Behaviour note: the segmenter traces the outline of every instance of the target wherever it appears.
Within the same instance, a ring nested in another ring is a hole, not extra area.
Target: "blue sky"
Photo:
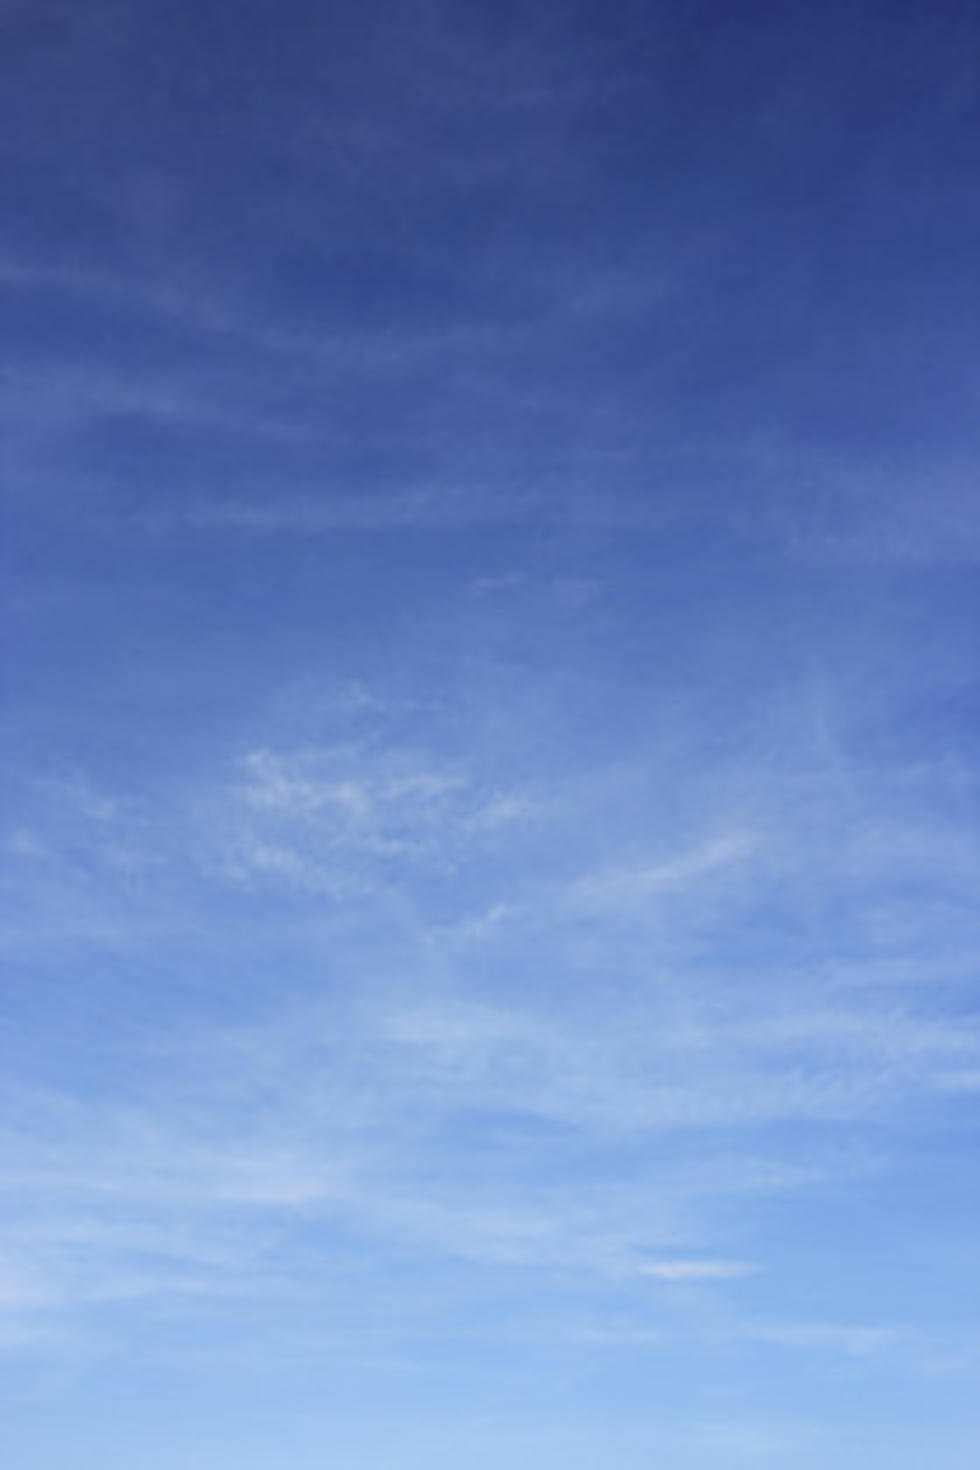
[[[978,810],[980,23],[969,4],[464,3],[344,4],[11,0],[0,14],[0,264],[6,648],[0,1275],[1,1418],[17,1470],[546,1470],[976,1466],[978,1458]]]

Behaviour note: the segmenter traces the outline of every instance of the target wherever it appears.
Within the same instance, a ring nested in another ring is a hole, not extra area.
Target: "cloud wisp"
[[[627,866],[596,860],[554,777],[510,788],[466,759],[351,738],[326,746],[256,747],[235,760],[220,780],[159,805],[133,802],[74,778],[48,785],[44,822],[21,822],[17,865],[37,891],[53,881],[97,909],[115,885],[121,907],[156,874],[152,934],[175,944],[174,915],[206,891],[208,909],[244,890],[271,909],[239,946],[267,948],[286,911],[294,914],[277,943],[299,944],[305,976],[256,991],[256,1020],[230,1025],[179,1014],[166,1029],[140,1034],[140,1004],[125,1017],[125,1047],[138,1061],[103,1101],[46,1080],[9,1094],[4,1188],[21,1203],[6,1232],[11,1278],[21,1282],[7,1306],[23,1330],[79,1317],[99,1302],[294,1292],[310,1268],[310,1234],[336,1243],[340,1260],[368,1239],[393,1260],[407,1251],[481,1271],[618,1283],[632,1277],[657,1291],[753,1293],[770,1272],[731,1228],[742,1214],[837,1188],[842,1177],[888,1169],[888,1131],[910,1104],[942,1111],[952,1087],[971,1088],[980,1040],[963,1014],[926,1004],[918,987],[842,969],[836,956],[758,950],[750,966],[717,958],[718,935],[737,931],[761,901],[785,915],[834,899],[840,862],[876,893],[939,849],[864,836],[832,861],[819,808],[808,799],[723,826],[694,842],[686,835]],[[753,1331],[759,1344],[852,1350],[854,1335],[779,1327]],[[517,953],[539,973],[535,987],[507,972]],[[603,775],[578,804],[608,800],[617,787]],[[347,1292],[341,1265],[325,1274],[323,1290]],[[856,1152],[844,1140],[869,1127],[880,1133]],[[786,964],[805,965],[805,985],[786,986]],[[131,953],[158,941],[129,928]],[[491,918],[475,925],[466,911],[489,901]],[[382,717],[362,700],[344,718]],[[797,1155],[800,1129],[812,1132],[804,1160]]]

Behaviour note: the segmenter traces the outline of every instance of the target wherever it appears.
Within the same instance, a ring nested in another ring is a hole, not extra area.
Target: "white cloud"
[[[5,1151],[7,1191],[27,1204],[23,1223],[6,1225],[30,1290],[14,1311],[30,1320],[32,1283],[57,1282],[49,1311],[69,1316],[97,1296],[226,1291],[235,1280],[297,1290],[309,1238],[371,1241],[379,1254],[405,1252],[493,1272],[559,1273],[609,1289],[637,1277],[682,1286],[753,1291],[753,1270],[723,1226],[746,1202],[838,1184],[845,1171],[887,1167],[888,1139],[848,1153],[854,1127],[908,1107],[944,1106],[951,1086],[970,1087],[980,1051],[976,1030],[921,983],[923,972],[908,948],[825,953],[757,947],[748,966],[725,954],[729,922],[747,912],[810,925],[855,882],[878,896],[928,870],[957,893],[969,886],[970,843],[945,849],[942,829],[886,824],[873,786],[827,817],[836,786],[803,774],[767,776],[742,762],[705,794],[695,823],[682,811],[650,841],[650,812],[618,809],[618,789],[649,795],[635,774],[527,771],[509,786],[478,748],[440,752],[382,738],[391,709],[370,702],[371,738],[258,744],[200,786],[131,802],[73,778],[54,784],[26,822],[45,871],[17,879],[80,946],[104,944],[114,925],[138,959],[213,904],[252,924],[234,891],[242,884],[276,902],[243,940],[230,931],[221,960],[247,976],[254,936],[275,957],[255,1022],[160,1027],[147,999],[145,1034],[126,1033],[137,1077],[103,1104],[66,1084],[19,1100]],[[781,1130],[816,1123],[823,1130],[801,1158]],[[776,1348],[806,1343],[778,1325],[757,1338]],[[825,1329],[826,1346],[859,1350],[861,1335],[836,1338]],[[363,700],[334,721],[362,719]],[[207,966],[215,949],[202,948],[190,963]],[[187,1228],[166,1234],[175,1211]]]
[[[650,905],[660,898],[697,889],[714,878],[736,872],[751,858],[758,845],[758,840],[747,832],[731,832],[715,836],[697,846],[664,860],[640,863],[626,867],[598,872],[579,879],[570,887],[565,902],[571,910],[586,913],[635,913],[640,915],[651,912]]]
[[[637,1267],[638,1274],[671,1283],[679,1283],[734,1280],[753,1274],[757,1268],[749,1263],[729,1260],[689,1259],[678,1258],[651,1262],[644,1262]]]

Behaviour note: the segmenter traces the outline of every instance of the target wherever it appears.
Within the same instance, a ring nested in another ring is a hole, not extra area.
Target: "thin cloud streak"
[[[977,833],[975,297],[977,147],[968,7],[667,7],[424,1],[404,7],[184,6],[102,0],[82,9],[41,0],[5,15],[0,142],[12,184],[0,205],[5,495],[10,513],[10,716],[3,728],[0,1318],[8,1457],[21,1470],[56,1470],[88,1452],[103,1470],[252,1467],[645,1466],[972,1467],[977,1343],[964,1284],[976,1279],[974,1122],[980,1064],[975,994],[980,856]]]

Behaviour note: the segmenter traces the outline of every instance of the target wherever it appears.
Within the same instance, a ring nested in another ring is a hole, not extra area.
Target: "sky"
[[[0,1095],[0,1440],[16,1470],[766,1470],[971,1470],[980,1460],[978,629],[980,625],[980,19],[970,3],[380,0],[4,0],[0,8],[0,460],[5,520]]]

